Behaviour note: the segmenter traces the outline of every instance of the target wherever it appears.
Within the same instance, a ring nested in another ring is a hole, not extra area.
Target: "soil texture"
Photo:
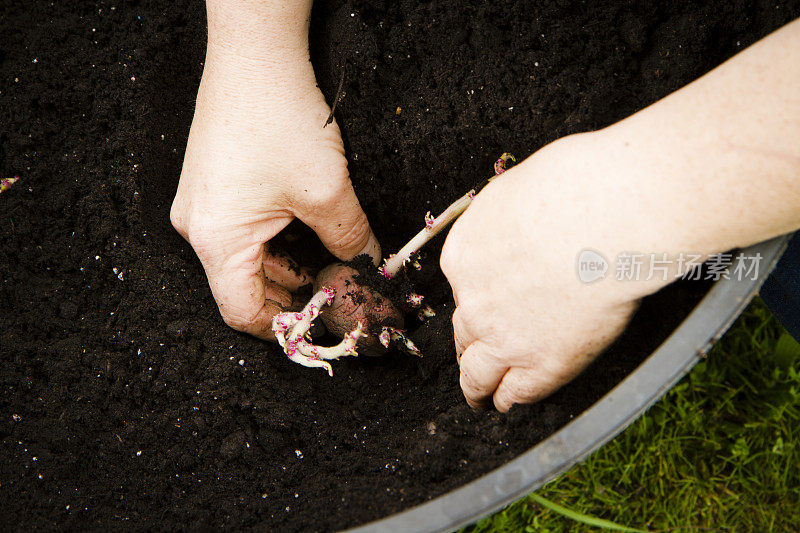
[[[179,175],[204,57],[205,15],[202,0],[2,1],[0,11],[0,177],[21,177],[0,200],[0,529],[196,529],[259,526],[274,530],[330,530],[364,523],[436,497],[503,464],[555,431],[606,393],[663,341],[707,290],[709,284],[678,284],[646,300],[623,338],[572,384],[538,405],[513,408],[508,415],[472,412],[461,398],[449,319],[454,305],[437,261],[443,238],[431,242],[412,280],[438,315],[424,324],[410,320],[413,339],[425,355],[421,360],[401,353],[336,361],[333,376],[289,362],[277,347],[231,331],[220,319],[201,267],[189,246],[170,228],[168,213]],[[336,115],[343,132],[355,189],[385,250],[393,251],[420,229],[426,211],[437,213],[491,173],[494,160],[505,151],[523,158],[557,137],[606,126],[674,91],[800,14],[800,2],[734,1],[717,2],[533,1],[317,0],[311,21],[312,57],[323,93],[332,102],[347,63]],[[318,268],[332,261],[307,229],[293,223],[284,233],[301,262]]]

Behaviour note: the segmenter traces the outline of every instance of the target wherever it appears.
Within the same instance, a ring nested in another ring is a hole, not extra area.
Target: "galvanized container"
[[[720,279],[677,329],[635,370],[606,395],[564,427],[526,452],[491,472],[457,489],[418,506],[351,530],[355,532],[396,532],[401,533],[450,531],[469,524],[532,492],[582,460],[622,431],[678,382],[726,331],[756,293],[785,249],[789,237],[784,236],[747,248],[739,253],[751,256],[761,254],[761,270],[756,280]]]

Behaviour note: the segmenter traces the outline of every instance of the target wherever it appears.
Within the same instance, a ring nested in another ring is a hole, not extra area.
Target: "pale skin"
[[[744,51],[705,76],[655,104],[604,130],[567,137],[548,145],[489,184],[451,229],[440,262],[453,288],[457,306],[453,319],[462,388],[471,406],[491,406],[506,412],[512,404],[534,402],[548,395],[575,376],[624,329],[639,299],[662,288],[668,281],[616,281],[614,275],[592,285],[581,284],[575,272],[575,261],[582,249],[591,248],[612,259],[622,252],[666,253],[697,252],[706,256],[767,239],[800,228],[800,33],[800,21],[795,21]],[[506,233],[515,239],[497,238]]]
[[[440,261],[458,303],[453,322],[463,392],[470,405],[507,411],[513,404],[539,401],[573,378],[623,330],[640,299],[672,281],[615,281],[613,274],[594,284],[581,284],[574,270],[579,251],[590,248],[613,260],[620,252],[712,254],[756,242],[800,228],[800,25],[797,20],[759,42],[700,79],[651,106],[604,130],[565,137],[543,148],[486,186],[449,232]],[[210,43],[180,183],[171,214],[173,224],[194,247],[204,266],[224,320],[237,329],[271,339],[270,318],[292,303],[291,292],[310,278],[305,274],[293,274],[263,246],[296,216],[314,229],[333,254],[345,259],[366,251],[377,260],[381,252],[350,185],[337,124],[321,128],[330,111],[314,81],[306,42],[311,1],[208,0]]]
[[[271,318],[293,304],[292,292],[312,280],[307,272],[290,269],[286,259],[270,253],[268,242],[296,217],[313,229],[327,248],[340,259],[348,259],[365,252],[378,261],[381,251],[350,183],[341,137],[336,122],[322,128],[331,111],[318,88],[309,58],[307,35],[311,1],[207,0],[209,35],[205,66],[177,193],[170,214],[174,227],[188,240],[201,260],[223,320],[235,329],[272,341]]]

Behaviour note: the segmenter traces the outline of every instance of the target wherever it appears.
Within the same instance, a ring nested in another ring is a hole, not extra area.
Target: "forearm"
[[[312,0],[207,0],[208,35],[209,53],[230,53],[257,61],[265,57],[278,54],[297,55],[308,55],[308,29]]]
[[[662,237],[664,252],[695,251],[709,254],[755,243],[800,227],[800,46],[800,23],[799,19],[762,40],[700,79],[644,110],[601,132],[611,158],[623,161],[637,169],[638,182],[626,184],[636,205],[628,206],[635,212],[647,217]]]

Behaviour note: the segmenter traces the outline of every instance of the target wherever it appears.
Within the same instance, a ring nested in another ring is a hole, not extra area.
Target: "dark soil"
[[[450,330],[451,294],[436,266],[441,237],[427,251],[418,287],[439,315],[424,325],[412,324],[423,359],[397,354],[336,362],[333,376],[291,363],[276,348],[230,330],[221,322],[195,254],[168,225],[168,208],[177,182],[204,55],[204,9],[201,0],[1,1],[0,10],[0,177],[22,177],[0,200],[0,529],[133,527],[151,529],[252,526],[291,530],[342,528],[384,516],[446,492],[506,462],[569,421],[624,377],[673,329],[708,288],[706,284],[674,286],[647,301],[622,340],[574,383],[539,405],[514,408],[509,415],[470,412],[461,398]],[[506,150],[521,158],[560,136],[605,126],[663,97],[800,14],[799,2],[636,3],[601,1],[317,1],[312,24],[313,58],[323,92],[332,101],[346,60],[345,82],[336,115],[344,134],[354,186],[386,251],[394,251],[421,227],[425,211],[437,212],[491,173],[493,161]],[[317,245],[292,248],[303,262],[319,268],[331,260]],[[292,225],[289,237],[309,234],[303,227]]]

